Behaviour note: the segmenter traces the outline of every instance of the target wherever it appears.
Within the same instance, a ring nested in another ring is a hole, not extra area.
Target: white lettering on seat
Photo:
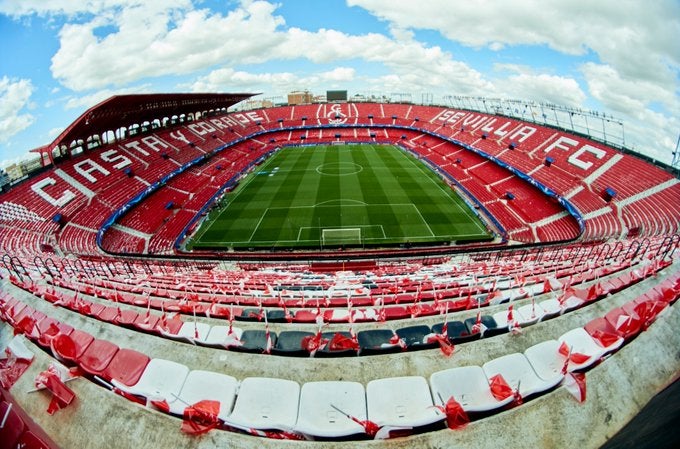
[[[112,163],[114,169],[121,169],[132,164],[131,160],[127,157],[119,153],[114,148],[110,150],[106,151],[101,154],[101,159],[106,162]]]
[[[577,141],[566,136],[561,136],[554,142],[547,147],[547,148],[543,151],[547,153],[551,151],[556,148],[565,151],[569,151],[579,143]]]
[[[145,144],[149,148],[156,152],[158,152],[162,149],[170,148],[169,145],[164,142],[158,138],[154,136],[148,136],[141,139],[141,142]],[[125,144],[125,147],[129,149],[133,149],[137,151],[144,156],[149,156],[150,153],[141,147],[140,141],[132,141]]]
[[[593,162],[585,161],[579,158],[586,153],[593,154],[598,159],[602,159],[608,154],[605,150],[586,144],[571,155],[567,160],[569,163],[584,170],[588,170],[593,166]],[[556,148],[565,151],[570,151],[580,142],[566,136],[561,136],[544,150],[547,153]]]
[[[184,134],[181,130],[178,130],[171,132],[170,135],[173,139],[181,141],[185,143],[185,144],[189,144],[190,142],[184,135]]]
[[[73,192],[69,190],[65,190],[59,198],[55,198],[48,193],[43,190],[44,188],[49,186],[56,185],[56,181],[52,177],[48,177],[31,185],[31,189],[42,198],[53,206],[56,207],[63,207],[75,198],[76,196]]]
[[[197,122],[189,125],[188,124],[188,128],[195,133],[200,136],[202,136],[215,131],[215,128],[210,124],[206,122]]]
[[[466,115],[466,112],[459,111],[445,110],[435,119],[449,123],[454,123]]]
[[[536,132],[536,128],[529,126],[523,126],[513,133],[509,138],[510,141],[516,141],[520,143],[524,141],[531,136]],[[519,139],[518,136],[522,136]]]
[[[74,169],[81,175],[86,179],[93,183],[97,183],[97,178],[96,178],[90,174],[97,171],[108,177],[110,172],[89,158],[74,165]],[[91,166],[85,170],[83,167],[88,164]]]
[[[593,166],[592,162],[584,161],[578,158],[586,152],[593,154],[597,159],[603,159],[607,153],[603,150],[589,145],[585,145],[577,151],[568,158],[568,162],[584,170],[587,170]]]

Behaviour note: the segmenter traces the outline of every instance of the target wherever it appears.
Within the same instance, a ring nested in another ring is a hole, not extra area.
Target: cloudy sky
[[[680,132],[680,0],[317,0],[243,1],[229,0],[0,0],[0,167],[25,156],[28,150],[48,143],[86,109],[113,94],[151,92],[262,92],[261,98],[283,99],[290,90],[307,89],[320,94],[331,88],[347,89],[350,94],[390,95],[407,93],[414,102],[427,97],[443,103],[446,95],[467,95],[542,101],[611,114],[624,122],[627,145],[669,163]]]

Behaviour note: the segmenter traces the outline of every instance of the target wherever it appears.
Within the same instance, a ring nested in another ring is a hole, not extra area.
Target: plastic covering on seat
[[[384,329],[370,329],[357,332],[357,337],[360,348],[359,353],[362,355],[379,354],[399,352],[405,348],[399,345],[399,338],[392,330]]]
[[[124,392],[144,397],[151,400],[164,400],[169,401],[179,394],[189,372],[187,366],[173,361],[155,358],[150,360],[144,371],[137,382],[133,385],[129,386],[117,381],[116,379],[112,379],[112,384]]]
[[[193,405],[203,400],[211,400],[219,402],[220,406],[218,416],[220,419],[224,420],[230,415],[234,402],[238,388],[238,380],[231,376],[214,372],[198,370],[193,370],[188,374],[180,392],[176,397],[168,398],[169,410],[172,414],[182,415],[185,408]]]
[[[322,332],[322,338],[328,340],[328,342],[323,349],[316,352],[315,357],[333,357],[356,356],[359,348],[359,345],[357,339],[353,337],[351,333],[346,331],[340,332]]]
[[[73,331],[73,327],[65,323],[62,323],[50,317],[46,317],[36,324],[39,336],[38,343],[45,347],[49,346],[52,339],[59,333],[68,335]]]
[[[602,317],[597,317],[584,325],[584,328],[601,347],[609,352],[616,350],[624,343],[624,338],[618,334],[616,330],[609,321]]]
[[[479,329],[476,328],[477,322],[477,318],[475,317],[467,318],[464,322],[468,332],[472,336],[479,334],[480,338],[488,337],[507,332],[507,327],[499,328],[498,325],[492,316],[488,315],[480,315],[480,323]]]
[[[546,382],[559,381],[564,377],[562,371],[566,357],[559,353],[560,342],[551,339],[541,342],[526,349],[524,354],[538,376]]]
[[[540,304],[534,303],[535,304],[529,303],[524,305],[517,308],[517,317],[519,321],[520,326],[524,326],[528,325],[533,324],[541,320],[545,314],[545,309],[544,311]]]
[[[52,351],[55,357],[62,361],[68,361],[75,362],[85,351],[93,341],[94,337],[90,334],[86,332],[75,329],[68,335],[64,334],[57,334],[50,342]]]
[[[561,305],[557,299],[552,298],[552,299],[543,300],[539,304],[544,311],[544,316],[543,314],[542,320],[556,317],[563,313],[563,310]]]
[[[402,328],[396,330],[396,334],[403,340],[409,350],[428,349],[435,348],[439,344],[435,341],[427,343],[428,336],[432,334],[432,330],[427,325],[416,325]]]
[[[201,322],[187,321],[182,324],[182,326],[176,334],[172,334],[164,332],[161,334],[167,337],[179,340],[184,340],[190,342],[200,343],[205,342],[211,328],[209,324]]]
[[[605,316],[605,318],[612,326],[620,336],[627,340],[632,338],[640,332],[642,328],[642,322],[637,314],[633,311],[629,311],[625,310],[620,306],[609,311]]]
[[[488,361],[483,366],[483,370],[489,379],[499,374],[503,376],[508,385],[514,390],[518,390],[522,398],[526,398],[530,396],[544,392],[554,387],[561,381],[561,377],[555,376],[547,380],[538,376],[526,357],[521,353],[513,353]]]
[[[595,340],[581,327],[570,330],[557,339],[561,343],[560,351],[564,356],[568,355],[570,358],[568,366],[568,371],[582,370],[590,366],[600,359],[607,351],[594,341]]]
[[[268,429],[289,430],[295,426],[300,396],[300,385],[294,381],[272,378],[250,377],[242,380],[234,408],[231,414],[226,421],[229,425],[248,431],[252,429],[264,430]]]
[[[233,327],[219,325],[221,326],[212,326],[206,338],[201,343],[209,346],[229,348],[241,345],[241,339],[243,330],[237,327],[231,326]]]
[[[241,337],[241,345],[231,347],[230,349],[235,351],[257,353],[262,353],[267,351],[269,344],[267,340],[267,333],[265,330],[249,329],[243,331]],[[276,344],[277,336],[275,332],[270,332],[269,339],[272,347]]]
[[[418,376],[408,376],[373,380],[367,384],[366,389],[368,419],[381,426],[407,427],[411,428],[429,425],[444,419],[445,415],[434,406],[429,387],[425,378]]]
[[[479,334],[471,334],[469,331],[467,326],[461,321],[447,321],[446,323],[448,340],[455,344],[470,341],[479,338]],[[432,332],[438,334],[443,333],[444,323],[438,323],[432,326]]]
[[[361,383],[344,381],[322,381],[318,382],[307,382],[301,387],[299,410],[295,430],[304,434],[314,437],[335,438],[364,433],[364,427],[346,416],[349,415],[361,421],[365,421],[367,416],[366,405],[366,396],[364,387]]]
[[[278,334],[278,337],[276,343],[271,352],[278,355],[293,356],[298,356],[309,355],[309,353],[302,343],[305,338],[312,338],[316,335],[312,332],[302,331],[283,331]]]
[[[466,412],[485,412],[500,408],[512,401],[512,397],[502,400],[496,399],[491,392],[488,379],[481,367],[474,365],[447,369],[433,373],[430,377],[430,384],[435,402],[440,405],[444,405],[451,396],[460,404]]]

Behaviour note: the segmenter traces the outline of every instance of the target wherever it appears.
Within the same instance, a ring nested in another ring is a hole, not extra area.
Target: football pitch
[[[225,195],[219,207],[212,211],[201,225],[195,236],[188,244],[188,248],[236,249],[253,248],[309,248],[366,247],[419,244],[428,244],[491,239],[486,227],[463,200],[433,172],[412,155],[397,147],[384,145],[335,145],[324,146],[285,147],[275,153],[246,177],[234,191]]]

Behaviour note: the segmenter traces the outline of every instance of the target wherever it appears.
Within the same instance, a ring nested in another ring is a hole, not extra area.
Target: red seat
[[[59,333],[69,335],[73,331],[73,327],[65,323],[62,323],[50,317],[46,317],[37,324],[39,335],[38,343],[48,348],[52,339]]]
[[[129,309],[121,310],[115,319],[116,323],[123,326],[132,326],[137,319],[138,314],[135,310]]]
[[[89,346],[81,356],[77,358],[77,362],[83,370],[93,375],[101,376],[103,372],[109,364],[115,355],[119,350],[118,346],[112,343],[107,340],[95,339]]]
[[[128,386],[136,384],[150,360],[148,356],[137,351],[130,349],[123,348],[118,351],[104,371],[102,376],[108,381],[114,379],[119,382]]]
[[[611,310],[605,315],[605,319],[616,329],[617,334],[627,340],[637,335],[641,331],[642,323],[637,313],[630,313],[622,308],[618,307]]]
[[[4,426],[0,430],[0,449],[14,449],[21,434],[23,433],[25,425],[18,413],[15,410],[13,406],[11,408],[9,403],[4,401],[0,403],[0,422],[4,421]]]
[[[400,319],[410,318],[411,314],[407,308],[402,306],[394,306],[390,307],[385,307],[384,312],[385,320],[389,320]]]
[[[602,317],[597,317],[584,325],[584,329],[589,333],[594,340],[604,348],[609,350],[613,350],[619,347],[623,343],[623,339],[609,321]]]
[[[133,324],[134,327],[141,330],[150,332],[155,330],[160,318],[159,316],[149,313],[149,315],[143,313],[137,315],[137,318]]]
[[[160,331],[161,327],[163,332],[167,334],[175,335],[179,333],[179,331],[184,323],[179,315],[176,315],[169,319],[166,318],[165,320],[161,317],[159,320],[157,327]]]
[[[93,336],[86,332],[75,329],[69,335],[63,334],[56,335],[51,341],[51,346],[53,354],[60,359],[74,362],[81,356],[94,340]]]
[[[307,310],[299,310],[295,312],[293,320],[294,322],[303,323],[312,323],[316,322],[317,317],[317,313],[315,311]]]
[[[25,431],[19,438],[16,447],[24,449],[50,449],[50,446],[43,441],[30,431]]]
[[[118,307],[106,306],[93,315],[98,319],[102,321],[113,323],[120,313],[120,309]]]

